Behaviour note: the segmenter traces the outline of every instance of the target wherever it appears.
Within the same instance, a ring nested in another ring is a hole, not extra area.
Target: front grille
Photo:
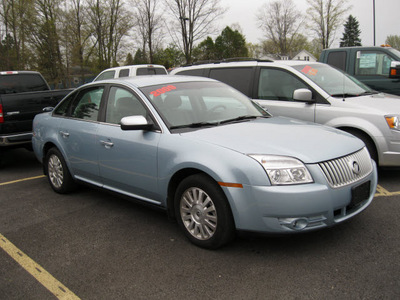
[[[365,147],[363,149],[357,152],[344,157],[320,163],[318,163],[331,187],[336,188],[344,186],[360,180],[365,177],[372,172],[373,167],[369,153]]]

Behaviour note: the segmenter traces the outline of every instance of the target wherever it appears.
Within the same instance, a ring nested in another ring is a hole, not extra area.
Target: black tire
[[[183,230],[187,238],[194,244],[201,247],[209,249],[216,249],[230,242],[235,236],[235,228],[232,213],[228,202],[224,193],[214,180],[203,174],[196,174],[188,177],[181,182],[178,187],[175,196],[175,211],[179,225]]]
[[[57,148],[51,148],[47,153],[45,159],[44,165],[48,180],[53,190],[58,193],[63,194],[71,192],[76,189],[76,184],[71,175],[66,164],[65,160],[60,152]]]
[[[374,143],[370,137],[366,134],[360,131],[351,129],[346,129],[345,131],[351,134],[360,139],[364,142],[371,157],[376,163],[378,166],[378,155],[377,150]]]

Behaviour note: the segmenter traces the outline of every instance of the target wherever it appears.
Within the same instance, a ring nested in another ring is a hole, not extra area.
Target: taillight
[[[1,103],[0,106],[0,123],[4,123],[3,109]]]

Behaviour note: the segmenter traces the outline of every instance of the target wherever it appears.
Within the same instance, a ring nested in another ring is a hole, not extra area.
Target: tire
[[[209,249],[216,249],[230,242],[235,237],[235,228],[232,213],[226,197],[224,193],[214,180],[203,174],[195,174],[184,179],[178,186],[175,196],[175,212],[180,226],[183,230],[187,238],[194,244],[201,247]]]
[[[370,137],[366,134],[360,131],[351,129],[346,129],[345,131],[349,133],[362,140],[366,146],[368,151],[369,152],[371,157],[376,163],[378,166],[378,155],[377,150],[374,143]]]
[[[66,164],[65,160],[59,150],[55,148],[51,148],[47,153],[45,159],[45,169],[49,183],[53,190],[58,193],[63,194],[71,192],[76,189],[76,184],[71,175]]]

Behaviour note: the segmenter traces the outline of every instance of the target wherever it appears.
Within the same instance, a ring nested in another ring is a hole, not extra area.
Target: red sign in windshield
[[[176,89],[176,87],[172,85],[168,85],[168,86],[163,87],[154,91],[153,91],[149,93],[155,97],[161,96],[160,95],[170,91]]]

